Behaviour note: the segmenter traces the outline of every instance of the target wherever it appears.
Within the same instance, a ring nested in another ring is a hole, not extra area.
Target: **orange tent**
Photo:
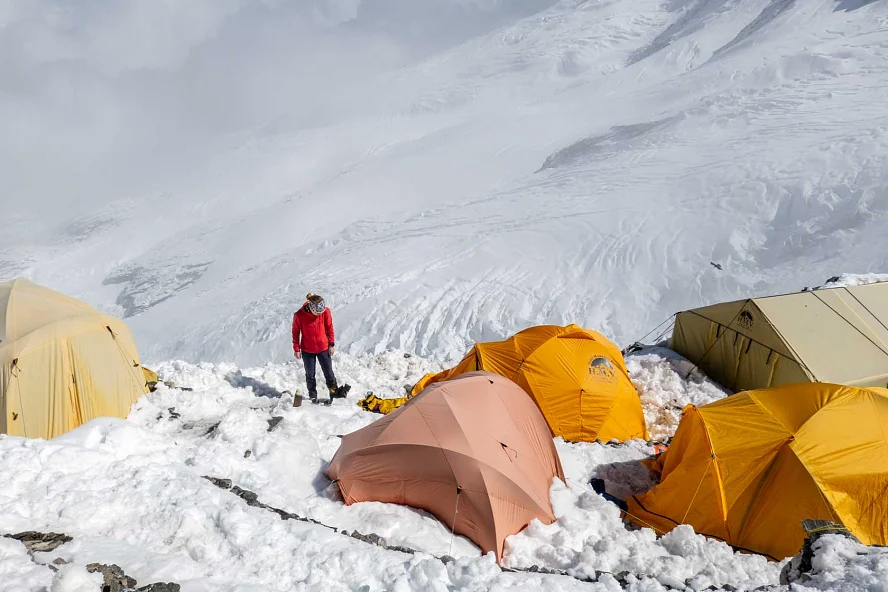
[[[673,442],[662,457],[661,483],[647,493],[629,499],[627,516],[636,523],[665,533],[680,523],[689,524],[699,533],[722,539],[733,546],[763,554],[778,560],[798,553],[806,535],[800,522],[804,519],[827,520],[845,525],[863,544],[888,545],[888,411],[888,390],[874,387],[865,389],[824,383],[801,383],[767,389],[743,392],[699,408],[687,405]]]
[[[466,372],[481,370],[497,373],[512,380],[533,398],[545,417],[553,433],[569,441],[623,441],[635,438],[649,439],[638,393],[629,378],[621,352],[615,345],[599,333],[572,324],[567,326],[544,325],[528,328],[503,341],[476,344],[457,366],[437,374],[426,375],[411,389],[414,396],[430,384],[448,380]]]
[[[341,445],[326,471],[327,476],[338,484],[347,505],[368,500],[402,504],[429,511],[455,532],[475,542],[484,552],[495,551],[498,561],[502,558],[504,538],[520,531],[535,518],[547,524],[555,521],[548,490],[554,477],[564,480],[563,470],[546,422],[530,398],[510,380],[485,372],[464,374],[452,381],[434,385],[402,407],[369,426],[343,437]]]

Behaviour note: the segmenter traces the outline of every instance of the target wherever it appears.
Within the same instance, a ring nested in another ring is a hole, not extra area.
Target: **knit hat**
[[[326,307],[324,299],[320,296],[315,294],[310,293],[305,297],[308,302],[309,311],[315,314],[321,314],[325,311]]]

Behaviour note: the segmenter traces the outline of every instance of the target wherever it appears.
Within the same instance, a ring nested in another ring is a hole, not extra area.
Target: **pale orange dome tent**
[[[599,333],[572,324],[567,326],[542,325],[526,329],[503,341],[479,343],[455,367],[437,374],[426,375],[413,388],[411,394],[417,395],[430,384],[450,380],[466,372],[482,370],[499,374],[513,381],[532,397],[544,415],[554,435],[569,441],[626,441],[634,438],[649,439],[639,397],[629,378],[620,349]]]
[[[23,279],[0,283],[0,416],[0,433],[18,436],[52,438],[99,416],[126,417],[133,403],[147,391],[147,372],[143,372],[131,333],[124,322],[102,313],[85,303]]]
[[[669,449],[658,460],[662,470],[659,485],[648,492],[629,499],[627,516],[632,521],[665,534],[680,523],[691,525],[697,533],[722,539],[734,547],[766,555],[778,560],[798,553],[806,535],[801,523],[803,519],[825,520],[841,524],[866,545],[888,545],[888,393],[886,389],[871,387],[866,389],[825,383],[803,383],[743,392],[702,407],[687,406]]]
[[[502,557],[504,538],[520,531],[535,518],[548,525],[555,520],[548,491],[554,478],[564,479],[563,470],[546,422],[533,402],[518,386],[498,375],[475,371],[450,381],[433,385],[404,406],[366,427],[342,438],[341,446],[325,472],[338,485],[346,504],[367,501],[397,503],[429,511],[454,532],[470,539],[485,553],[495,551],[498,562]]]

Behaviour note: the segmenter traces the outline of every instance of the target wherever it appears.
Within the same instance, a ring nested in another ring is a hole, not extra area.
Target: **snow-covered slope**
[[[666,590],[788,590],[778,585],[783,565],[755,555],[734,552],[724,543],[698,536],[686,525],[658,538],[652,530],[628,527],[621,521],[618,507],[590,490],[589,477],[603,478],[608,492],[622,499],[654,485],[639,460],[654,452],[651,444],[637,440],[621,444],[555,442],[568,482],[554,481],[550,491],[557,522],[546,526],[534,520],[523,532],[507,538],[503,567],[562,569],[572,576],[500,571],[491,554],[483,558],[474,545],[425,512],[398,505],[370,502],[346,506],[322,472],[338,448],[339,436],[364,426],[380,417],[360,410],[352,400],[336,400],[331,407],[304,405],[296,409],[283,390],[304,386],[299,368],[293,362],[239,370],[235,365],[170,362],[158,367],[162,378],[192,390],[164,387],[140,399],[128,420],[101,418],[50,441],[0,436],[0,535],[29,531],[62,533],[73,539],[53,551],[28,553],[22,543],[0,536],[0,589],[4,592],[95,592],[101,586],[84,568],[91,563],[117,564],[140,584],[177,582],[184,592],[251,592],[255,590],[427,591],[512,589],[658,592]],[[888,554],[839,539],[823,540],[799,590],[883,590],[888,577]],[[716,400],[725,394],[699,376],[685,382],[682,361],[653,350],[629,357],[630,370],[646,410]],[[339,373],[359,392],[391,393],[433,367],[427,360],[390,351],[382,355],[339,356]],[[249,505],[234,490],[217,487],[202,476],[224,478],[257,495],[262,503],[324,524],[283,519],[268,509]],[[413,555],[368,544],[343,534],[354,531],[385,536],[387,543],[418,551]],[[663,423],[659,436],[672,435],[676,426]],[[446,564],[438,559],[446,554],[457,559]],[[57,558],[69,562],[59,569]]]
[[[342,346],[356,352],[394,347],[445,357],[459,357],[470,340],[496,338],[535,322],[579,322],[626,344],[677,310],[715,300],[816,286],[839,270],[880,271],[886,267],[888,187],[888,3],[851,0],[638,0],[485,2],[373,1],[255,4],[195,3],[189,30],[160,4],[147,16],[124,7],[99,17],[86,11],[33,12],[27,3],[12,3],[0,39],[18,50],[3,66],[14,75],[0,93],[5,130],[0,188],[15,205],[0,220],[0,274],[24,274],[130,318],[145,357],[254,363],[287,359],[288,317],[308,290],[326,294],[334,309]],[[46,121],[61,128],[54,137],[37,124]],[[72,124],[63,115],[86,115]],[[42,148],[44,168],[34,163]],[[283,34],[293,26],[304,36]]]

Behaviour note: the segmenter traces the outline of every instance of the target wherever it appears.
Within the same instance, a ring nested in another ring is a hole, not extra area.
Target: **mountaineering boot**
[[[339,398],[346,398],[350,390],[351,386],[347,384],[341,386],[336,388],[331,394],[332,397]]]
[[[310,395],[310,399],[312,404],[315,405],[319,404],[319,401],[316,395]]]

